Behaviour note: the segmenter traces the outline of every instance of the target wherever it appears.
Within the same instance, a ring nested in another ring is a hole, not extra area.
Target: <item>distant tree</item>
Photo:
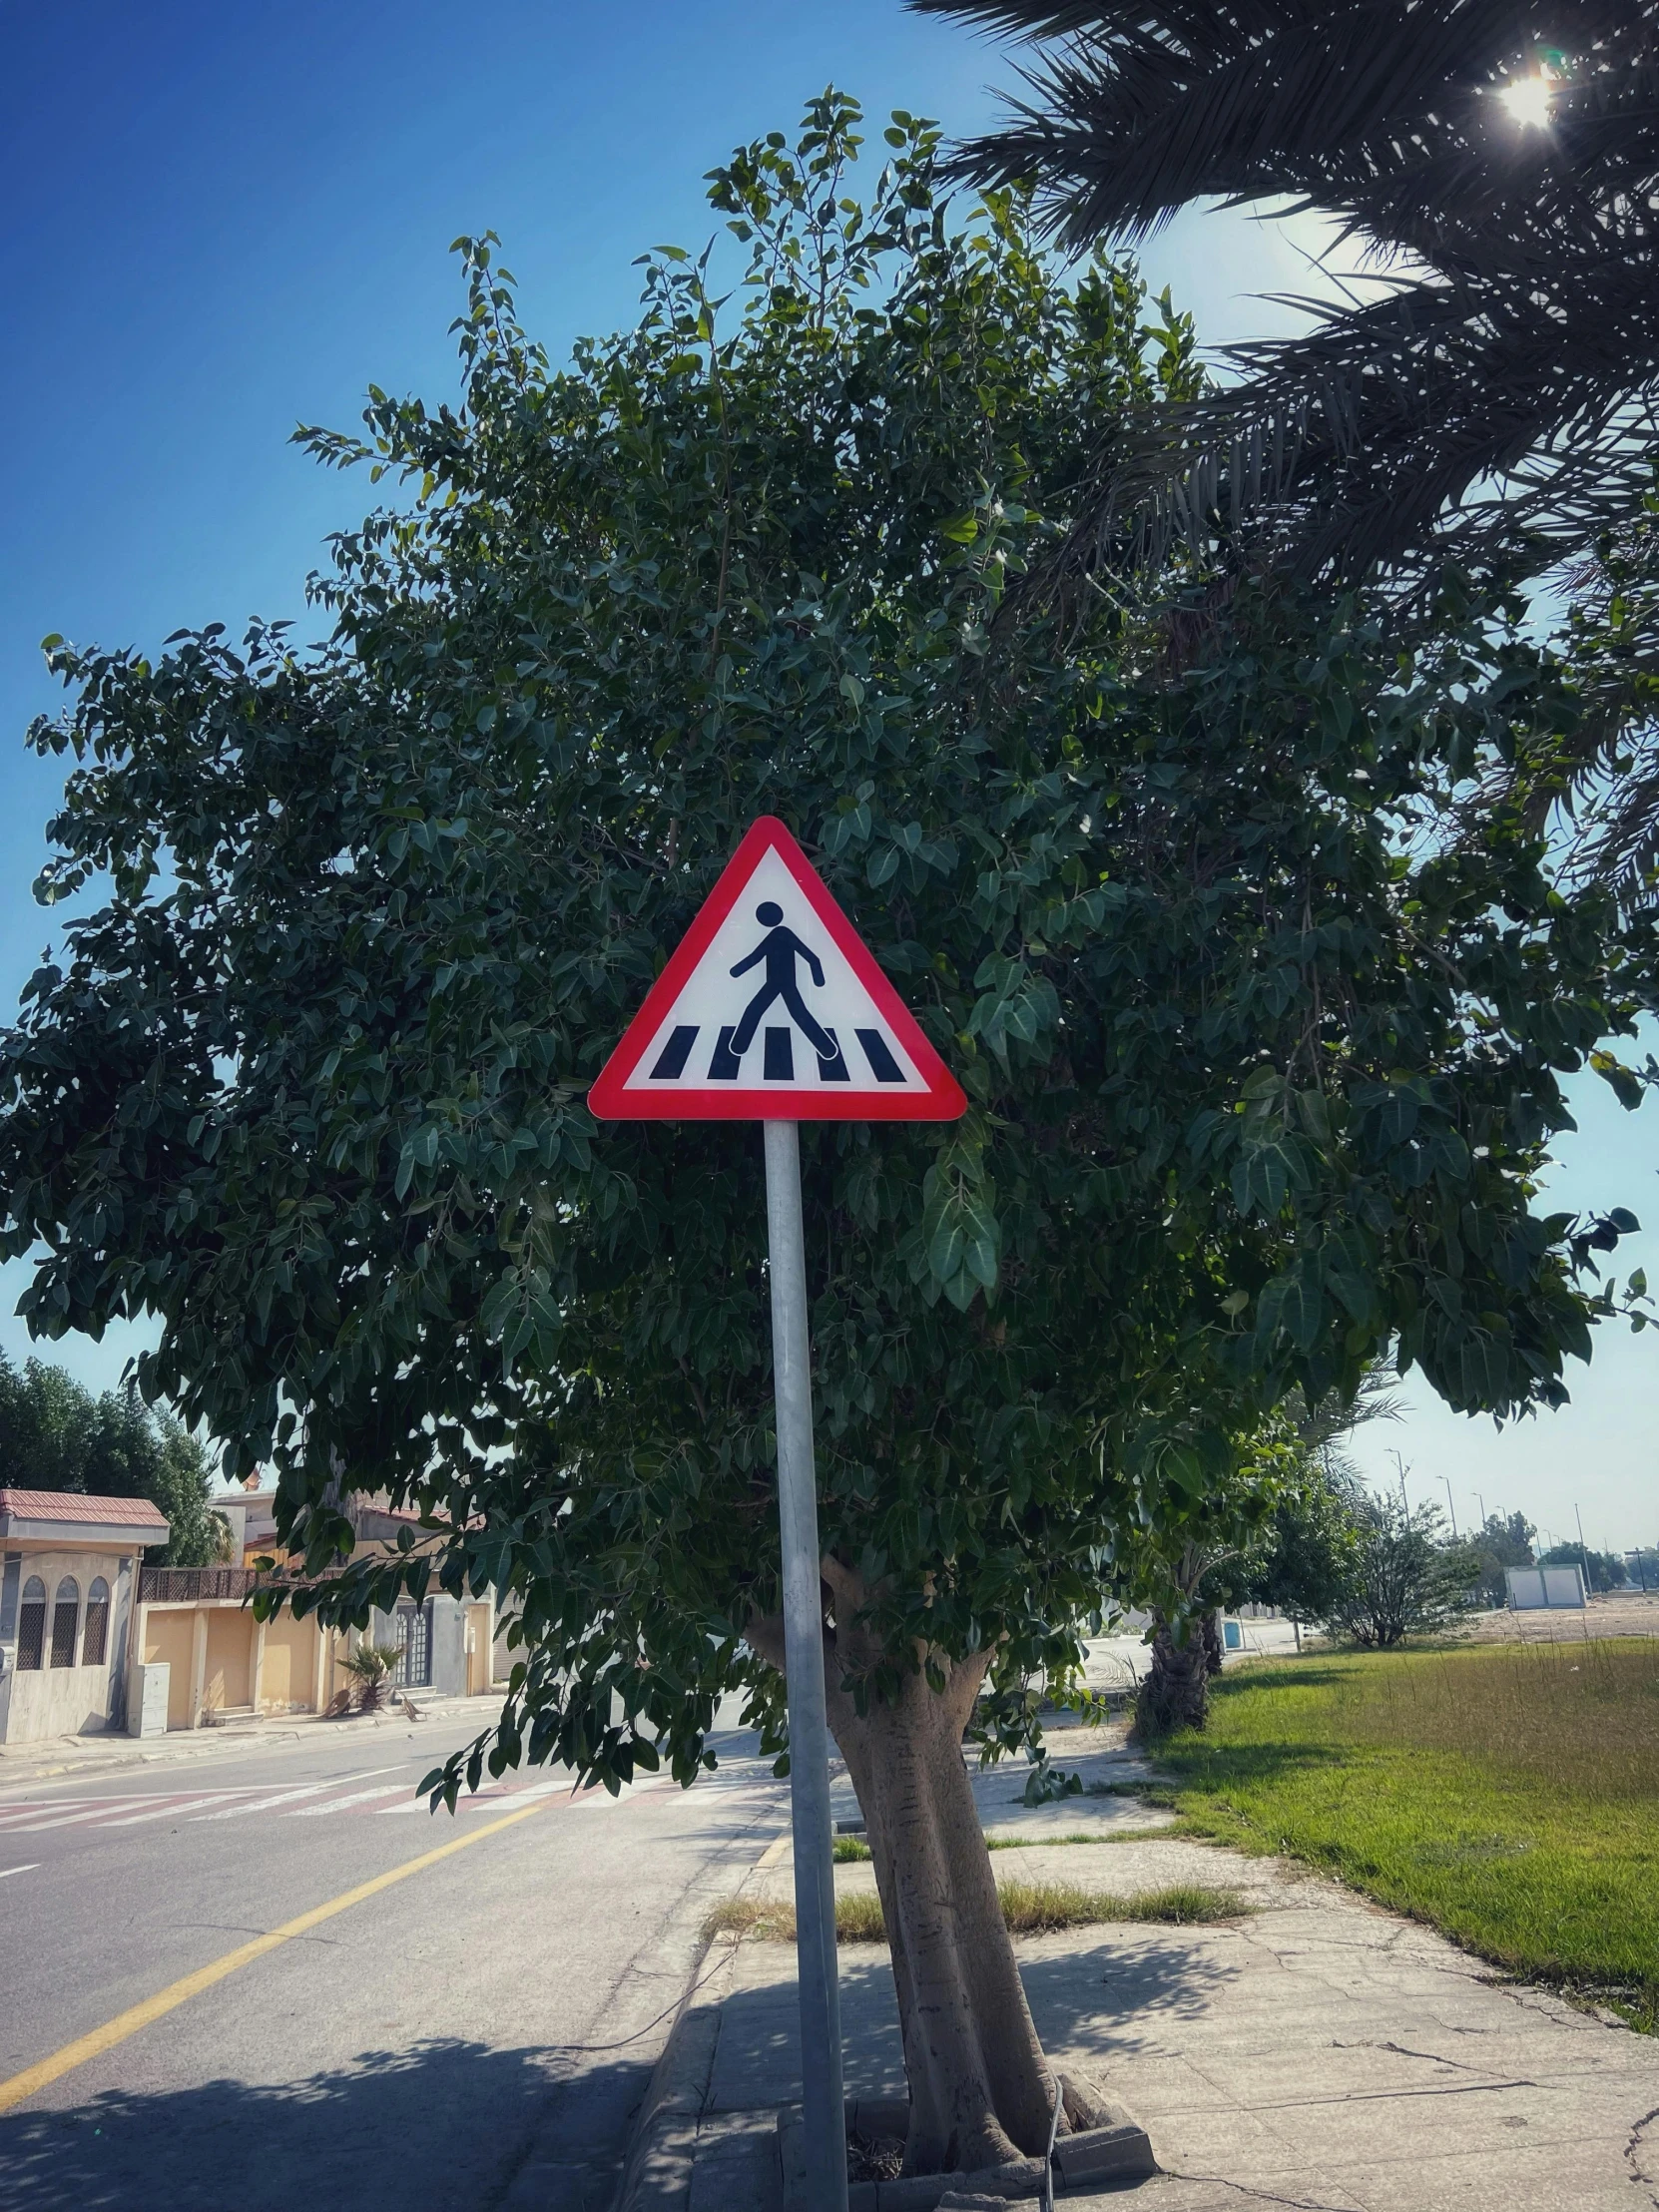
[[[1627,1555],[1628,1579],[1643,1591],[1659,1590],[1659,1549],[1638,1547]]]
[[[133,1385],[96,1396],[61,1368],[31,1358],[20,1371],[0,1352],[0,1479],[21,1488],[149,1498],[168,1518],[171,1533],[167,1546],[155,1554],[155,1564],[202,1565],[220,1556],[225,1524],[211,1505],[212,1483],[208,1453],[198,1439],[175,1420],[147,1408]]]
[[[1354,1510],[1357,1539],[1352,1562],[1327,1619],[1334,1634],[1365,1647],[1390,1648],[1408,1634],[1442,1628],[1466,1610],[1478,1577],[1478,1561],[1472,1547],[1446,1543],[1442,1537],[1443,1517],[1431,1506],[1409,1508],[1389,1497],[1365,1499]]]
[[[1518,1511],[1505,1517],[1491,1513],[1468,1540],[1480,1563],[1478,1592],[1482,1602],[1495,1607],[1507,1602],[1506,1568],[1534,1565],[1535,1527]]]
[[[1298,1391],[1288,1400],[1284,1413],[1293,1449],[1292,1469],[1279,1486],[1270,1513],[1256,1541],[1232,1567],[1226,1603],[1254,1602],[1273,1606],[1297,1625],[1299,1646],[1301,1626],[1326,1618],[1348,1582],[1359,1538],[1355,1514],[1367,1495],[1361,1474],[1348,1449],[1348,1439],[1359,1426],[1399,1417],[1395,1373],[1379,1361],[1370,1369],[1352,1399],[1334,1390],[1310,1407]]]
[[[1302,1626],[1329,1618],[1342,1601],[1354,1572],[1362,1536],[1352,1495],[1320,1459],[1309,1458],[1278,1494],[1258,1545],[1240,1564],[1234,1601],[1272,1606],[1297,1625],[1299,1641]]]
[[[1120,1602],[1149,1610],[1151,1663],[1137,1695],[1137,1730],[1148,1739],[1206,1722],[1209,1680],[1222,1670],[1222,1650],[1214,1619],[1216,1609],[1247,1601],[1273,1604],[1299,1623],[1323,1618],[1344,1587],[1357,1542],[1352,1507],[1365,1491],[1343,1442],[1355,1427],[1396,1415],[1391,1373],[1378,1364],[1367,1373],[1354,1396],[1330,1390],[1310,1409],[1299,1389],[1180,1521],[1164,1521],[1127,1530],[1116,1546],[1112,1589]]]
[[[1601,1595],[1625,1585],[1630,1577],[1623,1555],[1609,1551],[1601,1551],[1572,1541],[1555,1545],[1541,1554],[1537,1563],[1544,1565],[1578,1565],[1583,1573],[1588,1591]]]
[[[1295,1479],[1300,1462],[1288,1423],[1269,1423],[1254,1446],[1240,1446],[1234,1464],[1218,1468],[1181,1516],[1125,1522],[1114,1545],[1110,1587],[1117,1602],[1149,1612],[1150,1665],[1136,1693],[1136,1730],[1145,1739],[1155,1739],[1182,1727],[1202,1727],[1207,1717],[1208,1682],[1221,1663],[1212,1623],[1213,1608],[1226,1601],[1232,1573],[1260,1541],[1263,1527],[1286,1481]]]

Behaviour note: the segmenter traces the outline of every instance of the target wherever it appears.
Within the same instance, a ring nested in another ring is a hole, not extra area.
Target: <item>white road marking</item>
[[[162,1804],[154,1810],[110,1821],[106,1825],[111,1828],[134,1825],[160,1818],[192,1813],[204,1806],[219,1804],[228,1796],[244,1796],[250,1793],[245,1790],[237,1792],[222,1791]]]
[[[469,1802],[483,1804],[492,1800],[509,1800],[516,1803],[530,1802],[554,1795],[568,1795],[571,1787],[570,1777],[566,1775],[535,1785],[531,1785],[517,1790],[506,1788],[494,1793],[479,1793]]]
[[[118,1806],[100,1805],[90,1808],[84,1808],[68,1814],[54,1814],[51,1818],[39,1819],[16,1825],[9,1833],[38,1833],[75,1824],[104,1820],[119,1810]]]
[[[102,1822],[108,1826],[129,1825],[131,1821],[159,1817],[163,1812],[180,1810],[180,1794],[175,1792],[161,1796],[153,1792],[144,1796],[104,1802],[66,1814],[58,1813],[51,1818],[18,1825],[8,1833],[37,1833],[76,1824]],[[123,1805],[135,1803],[156,1809],[125,1818],[111,1818]],[[200,1797],[192,1802],[198,1803],[216,1802],[229,1793],[217,1791],[212,1799]]]
[[[392,1766],[374,1770],[362,1770],[299,1788],[257,1799],[250,1803],[230,1806],[214,1812],[192,1816],[193,1821],[214,1821],[238,1818],[294,1803],[300,1799],[395,1770]]]
[[[28,1865],[23,1865],[0,1869],[0,1880],[8,1876],[37,1870],[39,1863]]]
[[[464,1794],[457,1800],[457,1811],[533,1802],[569,1789],[569,1777],[523,1788],[491,1787],[468,1796]],[[426,1796],[416,1796],[409,1803],[379,1808],[376,1817],[398,1817],[427,1811],[428,1802]]]
[[[113,1811],[124,1805],[142,1804],[155,1793],[131,1793],[118,1796],[103,1796],[92,1799],[66,1800],[62,1799],[29,1801],[0,1810],[0,1825],[9,1826],[45,1816],[61,1808],[67,1803],[79,1809],[92,1808]]]
[[[4,1833],[36,1833],[73,1825],[118,1828],[173,1817],[194,1823],[235,1819],[276,1810],[285,1817],[321,1817],[340,1811],[371,1807],[377,1816],[404,1817],[428,1811],[426,1798],[412,1794],[412,1785],[401,1782],[336,1797],[323,1796],[348,1784],[399,1771],[404,1761],[376,1769],[357,1770],[326,1780],[263,1795],[255,1784],[195,1795],[130,1793],[75,1803],[67,1812],[45,1800],[13,1807],[0,1815]],[[556,1797],[578,1804],[592,1801],[614,1802],[600,1789],[571,1797],[571,1778],[566,1774],[521,1788],[498,1782],[459,1800],[457,1811],[489,1810]],[[644,1795],[664,1784],[638,1787],[631,1795]],[[313,1797],[325,1800],[314,1805],[300,1802]],[[400,1800],[392,1805],[377,1803],[386,1797]]]
[[[292,1818],[324,1816],[374,1799],[396,1795],[408,1789],[411,1785],[400,1783],[367,1791],[359,1792],[319,1805],[301,1807],[281,1817]]]

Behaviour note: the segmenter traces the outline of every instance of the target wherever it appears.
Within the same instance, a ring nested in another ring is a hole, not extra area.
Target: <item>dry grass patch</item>
[[[753,1936],[762,1940],[794,1941],[796,1936],[796,1918],[793,1906],[788,1903],[741,1896],[726,1901],[712,1912],[704,1922],[703,1934],[711,1939],[723,1934]]]
[[[1154,1828],[1118,1829],[1048,1835],[985,1836],[987,1852],[1112,1844],[1176,1838],[1208,1839],[1209,1831],[1194,1823],[1177,1821]],[[863,1863],[872,1859],[868,1844],[857,1836],[838,1836],[833,1841],[832,1856],[836,1864]]]
[[[836,1935],[838,1942],[881,1942],[885,1940],[884,1922],[879,1898],[871,1892],[853,1892],[836,1899]]]
[[[1107,1923],[1158,1923],[1170,1925],[1200,1925],[1237,1918],[1252,1909],[1236,1890],[1187,1883],[1129,1895],[1087,1890],[1070,1884],[1009,1882],[997,1886],[1005,1921],[1013,1934],[1048,1934],[1074,1927]]]
[[[1129,1895],[1087,1890],[1072,1884],[1009,1882],[998,1885],[998,1895],[1009,1932],[1018,1935],[1049,1934],[1076,1927],[1116,1923],[1157,1923],[1182,1926],[1206,1924],[1235,1919],[1254,1910],[1238,1891],[1186,1883]],[[767,1941],[794,1942],[796,1936],[796,1914],[789,1903],[739,1897],[718,1907],[705,1923],[705,1935],[733,1934]],[[853,1892],[836,1899],[836,1935],[839,1943],[882,1942],[886,1937],[879,1898],[870,1892]]]
[[[1155,1828],[1115,1829],[1090,1833],[1076,1832],[1058,1836],[1042,1836],[986,1837],[986,1849],[992,1852],[1026,1848],[1043,1849],[1066,1846],[1092,1846],[1187,1838],[1208,1840],[1209,1832],[1194,1822],[1176,1821]]]

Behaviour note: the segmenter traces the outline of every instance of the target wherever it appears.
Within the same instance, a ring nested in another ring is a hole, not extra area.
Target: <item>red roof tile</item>
[[[169,1524],[165,1517],[151,1500],[135,1497],[92,1496],[74,1492],[42,1491],[0,1487],[0,1517],[98,1524],[153,1525],[165,1533]]]

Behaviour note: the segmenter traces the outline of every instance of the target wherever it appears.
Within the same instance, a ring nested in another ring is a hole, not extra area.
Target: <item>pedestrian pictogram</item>
[[[771,817],[754,824],[590,1092],[590,1105],[601,1118],[947,1120],[961,1115],[966,1099],[785,826]]]
[[[824,1064],[840,1059],[837,1041],[820,1026],[804,1004],[796,983],[797,962],[806,966],[816,987],[823,990],[826,979],[823,965],[816,954],[784,923],[783,908],[774,900],[763,900],[756,909],[756,917],[769,931],[754,951],[733,966],[732,975],[741,976],[764,961],[766,979],[748,1006],[730,1042],[730,1053],[740,1064],[764,1013],[779,1000],[807,1037]]]

